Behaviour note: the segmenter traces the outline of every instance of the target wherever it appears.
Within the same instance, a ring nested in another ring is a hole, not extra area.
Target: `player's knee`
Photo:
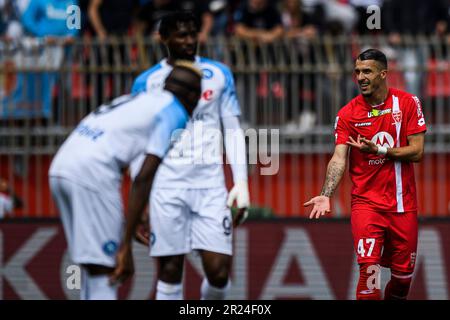
[[[221,288],[226,286],[228,282],[229,274],[228,270],[225,269],[227,268],[222,268],[214,272],[207,275],[208,281],[209,283],[215,287]]]
[[[177,283],[181,282],[183,267],[183,258],[179,256],[175,256],[173,257],[163,257],[159,258],[159,279],[165,282],[172,283]]]
[[[205,272],[209,283],[214,286],[220,288],[224,287],[227,285],[229,277],[229,265],[227,261],[223,261],[220,263],[216,263],[205,266]]]
[[[381,300],[380,279],[380,267],[375,264],[366,263],[360,265],[360,273],[357,287],[356,298],[358,300]]]
[[[406,299],[409,293],[412,278],[412,274],[408,273],[400,272],[396,271],[392,271],[391,278],[389,282],[386,287],[385,294],[385,300],[402,300]]]

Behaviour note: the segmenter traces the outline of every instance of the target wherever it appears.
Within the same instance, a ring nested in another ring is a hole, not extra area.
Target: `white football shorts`
[[[150,221],[151,235],[150,239],[151,245],[150,256],[166,256],[186,254],[194,250],[204,250],[228,255],[232,255],[232,218],[230,209],[226,205],[226,200],[228,193],[225,187],[198,189],[177,189],[155,188],[151,191],[150,206]]]
[[[87,188],[77,183],[62,177],[50,177],[50,186],[53,198],[59,210],[69,250],[70,256],[73,262],[77,264],[95,264],[110,267],[114,267],[116,263],[115,256],[119,245],[124,227],[124,220],[122,203],[120,193],[114,194],[108,194]]]

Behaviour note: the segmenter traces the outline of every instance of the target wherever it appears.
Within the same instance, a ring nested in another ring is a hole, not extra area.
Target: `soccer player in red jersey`
[[[330,199],[344,173],[349,152],[349,171],[352,182],[351,223],[354,245],[357,254],[360,273],[356,295],[357,299],[366,300],[381,299],[381,292],[379,282],[379,265],[391,268],[391,278],[385,289],[384,299],[407,299],[416,258],[418,231],[416,191],[413,163],[421,161],[424,150],[424,136],[426,129],[424,117],[419,99],[413,95],[387,86],[386,79],[388,74],[386,57],[380,50],[370,49],[361,53],[356,60],[354,71],[361,93],[339,111],[335,123],[335,151],[328,164],[325,182],[321,194],[306,202],[305,206],[314,205],[309,218],[317,218],[330,212]]]

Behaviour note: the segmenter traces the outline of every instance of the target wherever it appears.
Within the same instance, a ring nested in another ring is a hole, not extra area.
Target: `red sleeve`
[[[408,98],[406,114],[407,124],[406,123],[407,131],[407,136],[426,131],[427,130],[425,120],[420,101],[417,96],[410,96]]]
[[[342,111],[342,110],[338,112],[335,122],[334,127],[335,131],[335,143],[336,145],[341,144],[345,144],[349,140],[350,132],[348,129],[348,125],[343,112]]]

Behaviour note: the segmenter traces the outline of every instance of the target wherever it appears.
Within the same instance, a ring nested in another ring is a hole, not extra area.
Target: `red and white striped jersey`
[[[411,94],[389,87],[388,96],[384,103],[376,107],[370,106],[361,95],[354,98],[338,112],[335,124],[335,144],[345,144],[351,135],[356,141],[358,134],[372,141],[378,145],[390,148],[408,146],[407,136],[427,131],[423,113],[419,99]],[[417,211],[417,204],[413,162],[396,161],[383,156],[364,153],[354,148],[350,148],[349,165],[350,176],[353,184],[352,191],[352,208],[366,207],[385,212],[394,212]]]

